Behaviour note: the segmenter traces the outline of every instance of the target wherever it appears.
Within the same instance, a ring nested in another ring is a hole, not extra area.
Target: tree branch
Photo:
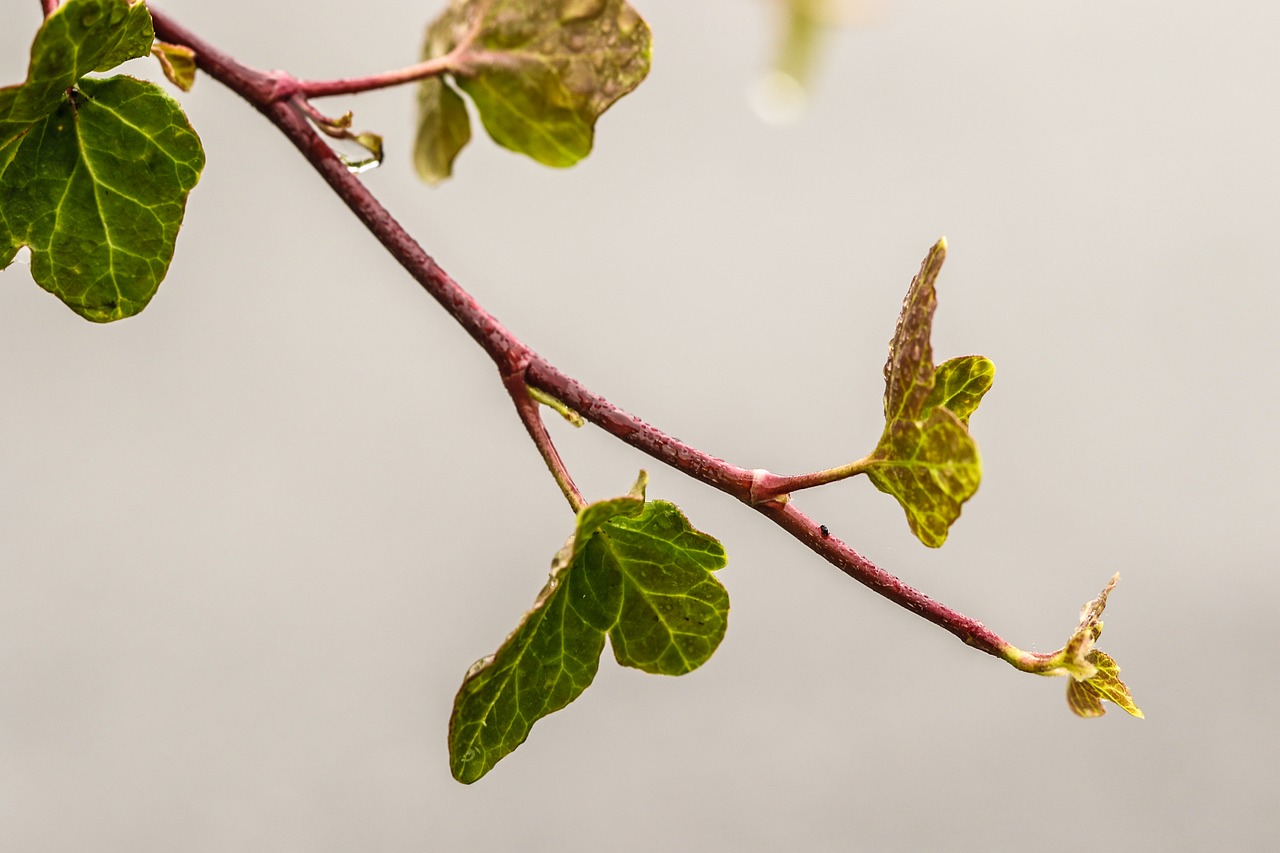
[[[781,479],[766,471],[741,468],[681,442],[619,408],[567,376],[524,345],[452,279],[402,227],[337,156],[305,118],[296,103],[303,95],[295,89],[282,98],[281,82],[293,79],[248,68],[203,40],[153,6],[151,10],[157,38],[194,49],[198,67],[247,100],[281,130],[381,244],[490,356],[517,404],[525,424],[555,474],[554,464],[548,457],[549,438],[542,442],[513,388],[516,381],[548,393],[603,430],[676,470],[751,505],[831,564],[880,595],[952,633],[970,646],[1010,662],[1016,649],[978,621],[952,610],[899,580],[820,528],[783,496],[763,501],[754,499],[753,486],[758,480]],[[534,419],[542,426],[535,404],[530,400]]]

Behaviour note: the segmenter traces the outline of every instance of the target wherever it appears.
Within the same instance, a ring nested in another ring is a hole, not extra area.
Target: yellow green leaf
[[[862,469],[879,489],[895,497],[902,506],[912,532],[928,547],[942,546],[963,505],[979,488],[982,470],[978,449],[968,430],[968,420],[993,382],[994,365],[982,356],[964,356],[934,367],[931,341],[932,323],[937,304],[936,282],[946,255],[946,240],[939,240],[926,256],[905,297],[884,369],[886,389],[884,397],[885,427],[879,442]]]

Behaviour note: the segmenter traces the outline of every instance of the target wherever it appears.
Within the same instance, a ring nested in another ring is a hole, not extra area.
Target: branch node
[[[264,75],[267,86],[265,93],[268,102],[282,102],[299,95],[304,95],[297,79],[290,73],[280,70],[272,70]]]
[[[751,506],[757,506],[768,501],[773,501],[783,505],[790,500],[790,495],[785,493],[778,495],[773,487],[781,478],[764,468],[758,468],[751,471],[752,479],[748,494],[748,501]]]

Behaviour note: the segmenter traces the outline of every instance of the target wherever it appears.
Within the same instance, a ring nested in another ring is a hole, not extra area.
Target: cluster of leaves
[[[205,160],[200,142],[177,103],[156,85],[125,76],[88,80],[87,73],[106,70],[151,52],[154,36],[146,5],[119,0],[69,0],[46,19],[33,42],[28,77],[24,84],[0,89],[0,265],[7,268],[21,247],[30,246],[32,277],[81,316],[100,323],[130,316],[144,309],[168,271],[188,194],[198,181]]]
[[[1135,703],[1128,688],[1119,677],[1120,668],[1111,657],[1095,647],[1103,629],[1102,615],[1109,595],[1119,581],[1119,574],[1115,574],[1098,596],[1083,606],[1077,627],[1063,648],[1053,653],[1040,655],[1024,652],[1012,646],[1005,649],[1003,655],[1008,662],[1023,671],[1049,677],[1068,676],[1067,700],[1069,707],[1078,716],[1089,718],[1104,715],[1103,700],[1112,702],[1134,717],[1143,718],[1144,714]]]
[[[1133,716],[1141,718],[1145,716],[1135,704],[1127,687],[1119,678],[1120,668],[1112,658],[1095,647],[1103,629],[1101,617],[1106,605],[1108,595],[1120,579],[1117,573],[1098,596],[1083,607],[1077,629],[1062,651],[1062,665],[1070,676],[1067,692],[1068,703],[1073,712],[1082,717],[1096,717],[1104,715],[1103,700],[1112,702]]]

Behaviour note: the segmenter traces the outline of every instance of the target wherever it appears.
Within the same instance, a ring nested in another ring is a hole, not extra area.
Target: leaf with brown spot
[[[429,28],[423,53],[426,59],[448,57],[452,82],[473,100],[486,131],[499,144],[550,166],[565,167],[575,164],[592,150],[596,119],[614,103],[639,85],[649,71],[651,38],[647,24],[625,0],[563,0],[554,3],[531,0],[455,0]],[[451,175],[453,159],[470,138],[469,122],[463,105],[449,84],[434,77],[422,82],[415,160],[421,178],[435,184]]]

